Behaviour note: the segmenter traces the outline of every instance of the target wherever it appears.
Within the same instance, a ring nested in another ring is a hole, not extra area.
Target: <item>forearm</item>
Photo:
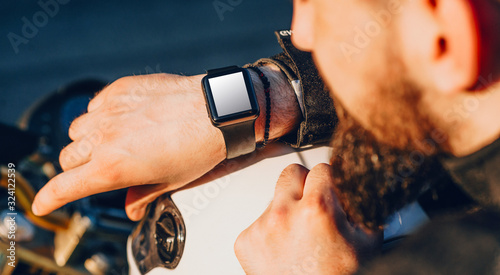
[[[301,112],[293,89],[284,75],[277,66],[271,64],[267,64],[259,67],[268,79],[270,83],[271,113],[270,119],[269,139],[271,140],[279,138],[297,128],[301,120]],[[264,139],[264,134],[266,115],[266,100],[262,82],[256,72],[249,70],[254,85],[260,109],[260,114],[255,123],[255,133],[257,142],[262,142]]]

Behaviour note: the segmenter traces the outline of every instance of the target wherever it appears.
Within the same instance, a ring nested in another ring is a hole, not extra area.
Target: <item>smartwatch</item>
[[[207,70],[207,74],[202,80],[202,88],[205,96],[207,111],[212,123],[215,127],[219,128],[223,135],[225,142],[227,160],[253,152],[256,147],[254,124],[259,114],[259,108],[250,75],[246,69],[235,66],[222,68],[211,70]]]

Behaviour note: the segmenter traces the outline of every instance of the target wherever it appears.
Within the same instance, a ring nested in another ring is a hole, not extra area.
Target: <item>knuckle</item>
[[[248,250],[246,248],[246,243],[247,230],[249,229],[247,229],[245,230],[239,234],[234,244],[234,248],[233,248],[236,255],[236,257],[240,258],[244,252],[244,251]]]
[[[271,208],[269,220],[281,220],[285,217],[286,217],[289,211],[287,207],[282,205],[276,205],[278,206],[274,206]]]
[[[126,76],[118,79],[110,85],[110,92],[109,90],[110,95],[115,96],[121,94],[125,94],[129,92],[131,87],[133,87],[137,84],[138,80],[142,78],[142,76]]]
[[[83,120],[85,116],[86,115],[83,115],[73,120],[69,128],[68,134],[69,136],[72,140],[76,140],[78,137],[81,132],[82,134],[83,128],[82,130]]]
[[[325,172],[323,173],[325,173],[330,171],[331,167],[329,164],[324,163],[321,163],[317,164],[317,165],[313,167],[311,171]]]
[[[298,164],[291,164],[287,166],[284,170],[284,172],[293,174],[294,173],[298,172],[304,169],[305,169],[302,165]]]
[[[122,93],[123,91],[127,91],[131,83],[131,76],[126,76],[118,79],[113,82],[102,91],[100,96],[104,96],[107,100],[107,104],[109,104],[109,99],[111,99],[115,96]],[[106,94],[101,94],[104,93]]]
[[[76,144],[74,146],[76,156],[81,159],[85,157],[86,156],[90,155],[95,145],[90,141],[87,138],[80,141]]]
[[[286,222],[290,212],[290,210],[287,206],[280,204],[278,205],[273,205],[269,213],[262,221],[262,226],[270,230],[282,227]]]
[[[87,135],[86,140],[92,148],[93,147],[99,145],[103,142],[104,138],[104,132],[99,128],[95,128]]]
[[[104,140],[104,134],[106,134],[106,136],[110,135],[110,134],[115,132],[117,127],[115,122],[112,117],[108,116],[101,116],[101,118],[98,123],[97,125],[101,135]]]
[[[307,169],[302,166],[298,164],[290,164],[292,165],[288,165],[281,173],[280,178],[281,180],[293,178],[302,173],[307,173]]]
[[[94,97],[89,103],[87,109],[88,112],[90,112],[97,109],[102,105],[105,100],[104,99],[105,95],[104,91],[106,90],[103,90],[103,91],[96,93]]]
[[[327,177],[331,177],[331,166],[325,163],[320,163],[312,168],[308,176],[313,177],[322,178]]]
[[[114,88],[119,88],[116,90],[120,90],[126,86],[128,86],[130,82],[132,77],[130,76],[124,76],[114,81],[110,86],[112,86]]]
[[[64,172],[65,171],[66,171],[72,164],[77,162],[77,157],[74,151],[68,146],[61,151],[61,152],[59,156],[59,163]]]

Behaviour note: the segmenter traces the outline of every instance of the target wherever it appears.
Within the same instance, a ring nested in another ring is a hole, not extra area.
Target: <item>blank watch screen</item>
[[[248,111],[252,109],[245,82],[244,77],[242,72],[235,73],[208,79],[213,98],[216,108],[218,117],[220,117],[244,111]]]

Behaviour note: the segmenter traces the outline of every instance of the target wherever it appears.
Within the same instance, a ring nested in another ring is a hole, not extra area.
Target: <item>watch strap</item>
[[[206,71],[208,75],[209,74],[213,74],[222,73],[233,70],[239,68],[238,66],[230,66],[226,67],[214,69],[211,69]]]
[[[254,126],[255,120],[247,121],[235,124],[224,126],[219,127],[219,128],[223,134],[225,142],[227,159],[230,159],[253,152],[256,148],[255,135],[255,131]]]
[[[253,152],[256,147],[255,135],[255,131],[254,127],[255,119],[250,120],[234,124],[223,126],[218,126],[223,135],[226,147],[226,158],[230,159]],[[207,75],[220,74],[227,73],[240,68],[237,66],[229,66],[227,67],[207,70]]]

